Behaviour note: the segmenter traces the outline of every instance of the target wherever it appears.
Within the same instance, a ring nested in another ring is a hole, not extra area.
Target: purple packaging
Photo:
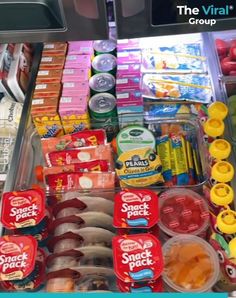
[[[69,82],[81,82],[88,81],[91,75],[91,70],[86,68],[87,69],[65,69],[63,70],[62,83]]]
[[[118,113],[121,109],[121,108],[132,107],[142,107],[143,109],[143,102],[141,101],[129,101],[131,102],[124,101],[120,101],[122,102],[117,102],[117,109]]]
[[[123,92],[121,91],[126,90],[132,88],[136,88],[136,90],[139,90],[140,88],[140,80],[141,80],[139,76],[133,76],[135,77],[124,78],[120,78],[116,80],[116,91],[119,92]]]
[[[69,42],[68,51],[68,55],[93,55],[93,41],[71,41],[73,42]]]
[[[89,84],[88,82],[67,82],[63,84],[62,93],[62,97],[78,96],[89,96],[90,91]]]
[[[124,39],[122,40],[118,40],[117,43],[117,49],[118,51],[123,50],[128,50],[139,49],[140,47],[139,43],[139,39]]]
[[[67,68],[74,69],[87,69],[91,68],[91,56],[89,55],[69,55],[66,57],[65,68],[65,69],[69,69]]]
[[[141,64],[141,51],[139,50],[135,50],[137,51],[125,51],[117,52],[117,63],[118,65],[127,64]]]
[[[117,65],[117,79],[122,78],[124,78],[136,76],[140,76],[141,70],[141,65],[139,64],[125,64],[121,65]]]

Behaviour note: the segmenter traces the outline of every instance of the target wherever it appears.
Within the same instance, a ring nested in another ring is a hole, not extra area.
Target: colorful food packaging
[[[78,196],[80,197],[75,197],[73,198],[74,199],[64,200],[57,204],[55,206],[53,209],[53,213],[55,217],[56,218],[60,218],[77,214],[84,212],[92,211],[103,212],[109,215],[113,216],[114,203],[112,201],[99,197]]]
[[[40,181],[47,181],[47,176],[49,175],[53,175],[63,173],[67,173],[88,172],[108,172],[109,170],[109,165],[107,161],[103,160],[95,160],[93,161],[87,162],[62,166],[46,167],[38,166],[35,168],[36,176],[39,182]]]
[[[52,43],[47,42],[49,43],[44,43],[43,51],[42,55],[45,56],[65,56],[67,51],[67,43],[60,42]]]
[[[62,97],[74,96],[78,96],[78,94],[81,96],[89,96],[90,93],[89,86],[88,82],[66,82],[63,84],[62,93]]]
[[[47,98],[59,98],[61,93],[61,84],[59,83],[52,83],[48,84],[40,84],[36,85],[33,97],[34,99]]]
[[[206,75],[174,75],[144,74],[143,79],[142,88],[145,99],[153,101],[153,99],[178,100],[183,100],[192,102],[209,103],[213,95],[211,86],[210,77]]]
[[[70,173],[66,173],[52,174],[47,175],[46,179],[46,183],[50,189],[59,192],[78,189],[80,190],[97,189],[113,189],[115,185],[115,173],[109,172],[100,172],[102,173],[94,172],[81,172],[83,173],[75,172]]]
[[[158,279],[162,273],[164,265],[163,261],[161,245],[157,238],[149,234],[138,234],[140,235],[118,236],[114,237],[113,240],[114,270],[116,275],[121,281],[129,283],[132,282],[138,282]]]
[[[4,236],[0,238],[1,263],[0,266],[0,280],[3,281],[21,280],[25,278],[31,274],[34,269],[36,259],[37,251],[37,242],[33,237],[29,236],[19,236],[13,235],[15,236]]]
[[[68,55],[91,55],[92,57],[93,53],[93,41],[71,41],[70,43],[69,41],[68,51]]]
[[[130,76],[133,77],[131,76],[137,75],[135,76],[140,76],[141,70],[141,65],[139,64],[123,64],[121,65],[117,65],[117,79],[121,79],[125,77],[126,78]]]
[[[168,135],[163,135],[165,136],[158,137],[157,140],[156,145],[157,143],[157,152],[160,157],[162,166],[162,174],[164,179],[166,183],[171,183],[172,185],[172,175],[171,156],[171,149],[170,140]]]
[[[69,55],[66,57],[65,68],[66,69],[90,69],[91,65],[91,56],[89,55]]]
[[[57,84],[61,82],[62,76],[62,69],[55,70],[51,69],[52,70],[39,70],[37,76],[36,81],[36,85],[42,84],[46,84],[50,83]]]
[[[157,183],[163,183],[163,178],[161,173],[162,171],[162,167],[159,156],[155,154],[155,152],[149,147],[139,149],[135,149],[122,153],[118,158],[115,165],[117,175],[122,182],[129,186],[138,187],[143,187],[151,185]]]
[[[148,190],[141,189],[139,190],[135,190],[129,189],[131,190],[125,190],[117,194],[114,199],[115,204],[114,207],[114,213],[113,226],[117,228],[144,228],[148,229],[152,227],[157,224],[158,220],[158,199],[156,194]]]
[[[46,156],[49,152],[66,150],[70,149],[74,149],[82,147],[87,147],[91,146],[104,145],[106,142],[106,136],[105,131],[101,129],[102,130],[89,130],[73,133],[75,134],[65,135],[61,137],[44,139],[41,140],[42,148],[44,156]]]
[[[70,69],[68,68],[63,70],[62,83],[71,82],[81,82],[88,81],[91,75],[91,70],[89,69]]]
[[[48,166],[58,166],[67,165],[80,162],[86,162],[94,160],[107,160],[112,166],[113,162],[113,159],[112,152],[110,144],[105,144],[107,145],[99,145],[96,147],[87,147],[71,150],[66,150],[49,152],[45,156]]]
[[[43,191],[38,189],[33,189],[24,191],[5,192],[3,195],[2,202],[1,221],[5,228],[10,229],[15,229],[28,227],[35,226],[40,223],[45,216],[45,195]]]
[[[40,70],[48,70],[52,69],[55,70],[60,69],[58,70],[63,69],[65,62],[65,56],[63,55],[58,55],[54,56],[43,56],[40,63]]]
[[[163,283],[161,278],[156,279],[158,280],[152,281],[136,282],[130,283],[124,282],[118,279],[117,280],[117,285],[118,289],[122,292],[129,293],[144,293],[159,292],[159,293],[163,292]]]
[[[186,115],[190,114],[190,109],[187,105],[174,103],[170,104],[158,104],[158,103],[154,105],[150,104],[145,106],[145,119],[150,120],[154,120],[158,118],[173,118],[180,115]]]
[[[141,51],[139,50],[134,50],[130,51],[118,51],[117,54],[117,65],[130,64],[141,64]]]

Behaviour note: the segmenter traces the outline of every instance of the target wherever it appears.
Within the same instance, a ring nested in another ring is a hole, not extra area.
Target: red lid
[[[31,236],[5,236],[0,238],[0,281],[15,280],[19,280],[23,279],[29,275],[34,269],[36,259],[37,251],[37,241]]]
[[[139,282],[147,280],[154,280],[158,278],[161,274],[164,266],[161,245],[155,236],[148,234],[139,234],[138,235],[120,236],[113,237],[114,270],[117,277],[121,280],[125,282]]]
[[[39,165],[35,167],[35,174],[38,181],[43,182],[44,178],[43,173],[43,166]]]
[[[22,228],[33,226],[37,225],[44,218],[45,214],[45,195],[42,190],[36,189],[30,189],[32,190],[20,191],[8,192],[3,194],[2,210],[1,217],[1,221],[4,226],[9,229]]]
[[[140,293],[159,292],[163,292],[163,282],[161,277],[156,280],[152,281],[138,282],[134,283],[127,283],[117,279],[117,285],[118,289],[122,292]]]
[[[113,223],[114,227],[119,228],[150,228],[155,225],[158,221],[158,199],[157,194],[148,190],[133,190],[129,189],[131,190],[126,190],[122,191],[115,196],[114,211],[114,219]]]

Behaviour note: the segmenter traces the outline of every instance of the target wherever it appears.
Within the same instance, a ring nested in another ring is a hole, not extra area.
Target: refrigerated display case
[[[107,19],[105,11],[105,1],[85,1],[70,1],[37,1],[38,10],[44,17],[40,19],[41,23],[31,17],[24,19],[25,23],[19,18],[15,24],[6,22],[0,28],[0,34],[1,42],[42,42],[34,45],[34,55],[29,83],[25,96],[21,119],[14,142],[14,148],[8,171],[5,177],[4,193],[13,191],[23,191],[29,189],[34,185],[44,188],[49,205],[54,203],[62,196],[69,200],[81,196],[85,201],[79,204],[86,204],[86,197],[91,199],[95,197],[113,202],[115,196],[121,189],[119,185],[114,188],[89,188],[88,180],[84,179],[83,189],[80,183],[70,188],[58,189],[58,185],[52,187],[43,180],[38,180],[35,172],[38,166],[45,167],[46,163],[44,158],[40,136],[32,121],[31,114],[32,101],[35,91],[36,81],[44,47],[43,42],[102,39],[108,38]],[[236,35],[234,30],[230,31],[194,33],[196,28],[182,24],[176,25],[176,19],[170,20],[174,25],[157,24],[150,26],[149,21],[151,6],[155,2],[138,0],[134,6],[131,0],[127,1],[116,1],[116,20],[118,37],[125,38],[134,38],[133,43],[138,43],[138,60],[142,55],[141,64],[147,48],[156,50],[161,45],[165,47],[173,47],[177,45],[200,44],[201,56],[205,56],[204,76],[208,74],[212,91],[210,103],[216,101],[224,102],[230,109],[229,115],[225,121],[224,138],[232,144],[233,149],[228,161],[236,168],[236,153],[234,133],[234,99],[229,97],[234,95],[236,81],[233,76],[225,77],[222,73],[215,43],[215,39],[233,40]],[[116,232],[111,223],[111,214],[102,216],[91,207],[89,218],[83,218],[83,214],[78,217],[69,220],[69,227],[65,226],[58,215],[61,210],[56,210],[56,221],[60,223],[59,229],[54,229],[58,251],[54,249],[56,244],[49,241],[48,248],[50,252],[54,250],[54,255],[48,262],[60,270],[60,274],[65,274],[65,280],[49,271],[49,278],[59,284],[65,282],[68,291],[74,291],[73,286],[66,283],[71,281],[69,277],[73,274],[73,280],[79,279],[79,274],[74,268],[73,256],[64,254],[60,247],[66,247],[60,234],[80,228],[85,247],[89,243],[100,241],[104,247],[96,252],[98,260],[94,260],[91,255],[95,254],[94,250],[81,250],[75,257],[81,261],[80,273],[84,275],[76,289],[80,291],[118,291],[115,284],[110,255],[111,239]],[[197,182],[182,186],[175,186],[180,192],[186,189],[207,197],[209,185],[212,185],[211,168],[205,139],[209,140],[202,127],[202,123],[206,121],[207,117],[202,111],[194,107],[194,102],[187,105],[188,114],[182,114],[161,118],[156,114],[150,113],[152,106],[165,105],[166,101],[157,102],[155,97],[148,95],[144,111],[118,114],[118,117],[110,116],[111,122],[107,131],[111,141],[116,134],[128,125],[137,123],[152,132],[156,139],[172,132],[173,128],[182,131],[187,140],[193,138],[195,143],[196,162],[201,170]],[[22,8],[31,9],[32,2],[28,1],[2,1],[1,5],[5,6],[0,11],[4,13],[12,12],[24,2]],[[236,290],[235,283],[224,282],[224,277],[212,288],[206,291],[232,292]],[[156,194],[163,193],[174,186],[168,183],[147,187]],[[233,28],[232,19],[219,21],[214,30]],[[235,278],[235,269],[228,259],[221,263],[221,269],[230,266],[230,277],[233,282]],[[106,228],[107,234],[102,234],[101,239],[96,240],[96,230],[91,232],[91,227],[98,229]],[[58,257],[71,262],[69,271],[62,273],[66,268],[59,264]],[[94,268],[85,266],[89,264],[101,265],[106,264],[108,268],[98,267],[101,276],[97,276]],[[182,291],[175,287],[172,282],[166,287],[166,291]],[[93,120],[91,124],[92,128],[100,129],[104,126]],[[114,36],[114,21],[113,17],[108,17],[110,24],[113,28],[113,32],[110,36]],[[56,286],[52,283],[45,288],[49,292],[54,290]],[[200,32],[209,30],[209,27],[200,26],[196,29]],[[70,243],[82,240],[69,235]],[[69,206],[77,216],[78,206]],[[1,234],[10,233],[1,224]],[[130,64],[136,64],[136,54],[134,54]],[[236,190],[235,178],[229,184]],[[169,35],[169,33],[181,35],[159,37],[158,35]],[[138,79],[142,82],[143,75],[146,71],[150,74],[144,67],[142,76]],[[38,239],[43,247],[45,239]],[[124,55],[117,54],[118,59],[123,59]],[[118,92],[117,99],[121,99],[123,95]],[[236,208],[235,201],[230,206]],[[118,288],[128,288],[121,284]],[[147,36],[142,39],[136,39],[141,36]],[[32,233],[26,229],[25,234]],[[124,50],[132,51],[132,47]],[[142,29],[137,24],[138,19]],[[193,75],[187,71],[187,76]],[[125,84],[123,80],[118,84]],[[69,216],[62,213],[62,217]],[[20,285],[19,290],[25,287]],[[177,104],[184,105],[182,101]],[[90,222],[87,227],[86,221]],[[155,74],[156,70],[150,72]],[[112,147],[120,150],[122,148]]]

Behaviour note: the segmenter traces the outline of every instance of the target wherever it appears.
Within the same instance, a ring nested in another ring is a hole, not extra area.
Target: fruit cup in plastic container
[[[195,192],[191,190],[183,189],[172,189],[174,190],[167,191],[163,193],[159,197],[159,214],[160,219],[159,221],[159,225],[161,232],[161,236],[162,240],[166,240],[170,237],[180,234],[187,234],[196,235],[205,238],[209,224],[209,211],[208,206],[205,200],[202,196]]]
[[[211,289],[217,281],[219,276],[219,262],[217,254],[211,246],[205,241],[199,237],[192,235],[188,235],[184,234],[173,237],[166,242],[163,247],[163,251],[165,268],[162,276],[164,281],[166,290],[170,292],[195,293],[193,292],[199,293],[211,291]]]

